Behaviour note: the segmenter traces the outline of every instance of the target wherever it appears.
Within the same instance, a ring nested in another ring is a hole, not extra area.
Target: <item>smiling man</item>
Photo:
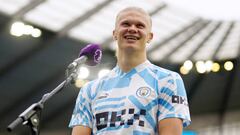
[[[150,16],[144,11],[142,9],[136,8],[127,8],[123,10],[117,15],[115,26],[115,30],[113,32],[113,36],[115,40],[116,40],[118,45],[117,56],[118,60],[118,64],[123,71],[127,72],[131,69],[140,64],[146,61],[146,43],[148,43],[152,40],[153,36],[153,32],[152,34],[151,29],[152,24]]]
[[[101,135],[174,135],[181,135],[183,127],[190,124],[190,117],[186,94],[183,82],[181,78],[177,73],[154,65],[147,60],[146,53],[146,45],[148,45],[153,38],[153,34],[151,31],[152,24],[150,16],[143,9],[136,7],[129,7],[119,12],[116,18],[115,28],[113,31],[113,38],[117,43],[117,65],[109,74],[102,78],[90,82],[83,87],[80,91],[77,99],[75,108],[69,126],[73,127],[72,134],[75,135],[88,135],[92,134]]]

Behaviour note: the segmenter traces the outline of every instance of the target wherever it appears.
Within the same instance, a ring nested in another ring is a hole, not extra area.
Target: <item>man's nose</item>
[[[128,29],[128,32],[132,33],[136,33],[137,31],[137,27],[135,25],[131,25]]]

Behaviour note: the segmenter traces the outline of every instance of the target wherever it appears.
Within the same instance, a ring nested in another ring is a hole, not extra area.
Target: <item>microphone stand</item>
[[[14,120],[11,124],[8,125],[7,130],[10,132],[17,126],[21,123],[24,125],[28,125],[30,128],[32,135],[39,135],[40,133],[40,123],[41,111],[42,111],[44,107],[44,103],[50,99],[53,96],[61,91],[65,86],[71,82],[72,83],[74,83],[76,78],[77,78],[76,67],[72,67],[71,69],[67,68],[66,73],[67,78],[60,84],[54,89],[49,93],[43,95],[42,99],[38,102],[33,104],[30,106],[18,116],[18,118]],[[69,72],[70,69],[71,70],[71,74],[69,75],[68,76]]]

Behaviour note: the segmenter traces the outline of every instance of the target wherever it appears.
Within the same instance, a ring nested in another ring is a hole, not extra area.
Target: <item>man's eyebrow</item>
[[[122,22],[129,22],[129,20],[121,20],[123,21],[119,21]]]

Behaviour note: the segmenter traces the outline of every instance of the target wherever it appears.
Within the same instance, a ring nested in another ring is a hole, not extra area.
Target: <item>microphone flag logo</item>
[[[97,49],[94,54],[94,62],[99,63],[100,63],[102,55],[102,51],[99,49]]]

